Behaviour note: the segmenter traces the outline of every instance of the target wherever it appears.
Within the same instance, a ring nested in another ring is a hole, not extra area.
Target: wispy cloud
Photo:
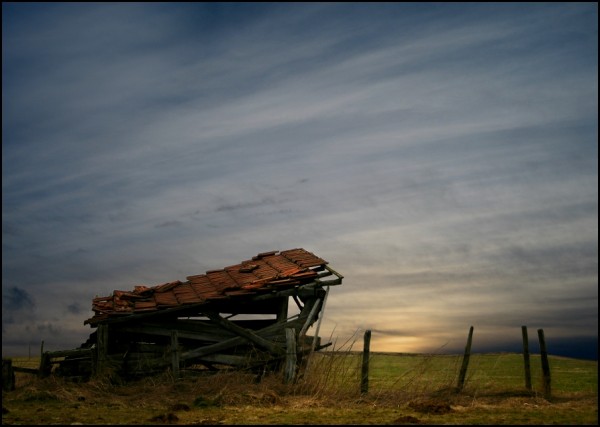
[[[303,246],[326,259],[345,276],[344,285],[333,289],[323,327],[349,336],[356,328],[373,328],[374,342],[382,348],[411,351],[451,344],[470,324],[506,335],[506,328],[528,322],[550,327],[563,338],[574,330],[597,337],[597,7],[591,4],[440,4],[435,6],[411,4],[145,4],[14,4],[3,4],[3,301],[18,291],[49,304],[30,306],[36,317],[27,330],[38,338],[51,329],[74,346],[90,332],[82,324],[92,297],[141,284],[154,285],[231,264],[263,251]],[[3,319],[3,343],[15,342],[24,329],[11,329]]]

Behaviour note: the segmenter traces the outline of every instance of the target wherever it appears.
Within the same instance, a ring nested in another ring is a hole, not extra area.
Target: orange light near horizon
[[[371,338],[371,351],[406,353],[419,353],[425,351],[424,349],[432,346],[426,344],[423,339],[415,337],[396,337],[387,335],[381,336],[377,336],[377,334],[373,334]]]

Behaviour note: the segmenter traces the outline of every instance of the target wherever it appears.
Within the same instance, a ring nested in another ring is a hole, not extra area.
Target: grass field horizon
[[[10,392],[3,392],[3,424],[230,424],[267,424],[276,425],[309,424],[565,424],[573,425],[597,424],[597,362],[549,355],[552,378],[552,397],[544,399],[539,355],[531,354],[532,390],[526,390],[522,354],[509,352],[472,354],[463,390],[459,394],[455,387],[462,359],[461,354],[437,354],[370,352],[369,393],[360,394],[361,351],[340,350],[315,353],[309,361],[306,371],[294,384],[284,385],[280,372],[267,374],[259,382],[254,374],[236,371],[205,375],[189,375],[175,382],[169,372],[128,382],[112,381],[108,378],[95,378],[85,383],[74,383],[55,376],[41,379],[29,374],[17,373],[17,389]],[[36,367],[36,358],[14,359],[15,366]]]

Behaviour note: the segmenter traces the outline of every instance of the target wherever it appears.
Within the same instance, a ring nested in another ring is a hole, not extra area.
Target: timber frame
[[[57,364],[55,373],[65,376],[86,379],[93,375],[114,373],[124,378],[138,377],[171,370],[176,379],[189,371],[216,371],[226,369],[246,369],[256,373],[284,369],[285,382],[293,381],[307,354],[327,347],[332,343],[322,343],[318,333],[330,287],[341,284],[344,277],[327,265],[321,264],[301,271],[311,273],[311,279],[280,289],[274,287],[247,295],[214,298],[207,302],[177,306],[169,309],[135,313],[127,316],[110,316],[95,322],[96,330],[79,349],[42,353],[41,375],[48,375]],[[313,336],[306,335],[310,328],[316,324]]]

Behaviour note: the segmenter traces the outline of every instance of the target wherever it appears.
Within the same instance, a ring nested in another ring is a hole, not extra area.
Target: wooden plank
[[[251,361],[248,356],[239,355],[221,354],[213,354],[202,357],[199,361],[200,363],[221,364],[225,365],[241,367],[245,367],[249,365]]]
[[[19,372],[33,374],[39,374],[39,369],[34,368],[30,368],[14,366],[12,368],[14,372]]]
[[[65,350],[46,352],[49,358],[68,357],[78,357],[91,356],[92,350],[88,348],[79,349]]]

